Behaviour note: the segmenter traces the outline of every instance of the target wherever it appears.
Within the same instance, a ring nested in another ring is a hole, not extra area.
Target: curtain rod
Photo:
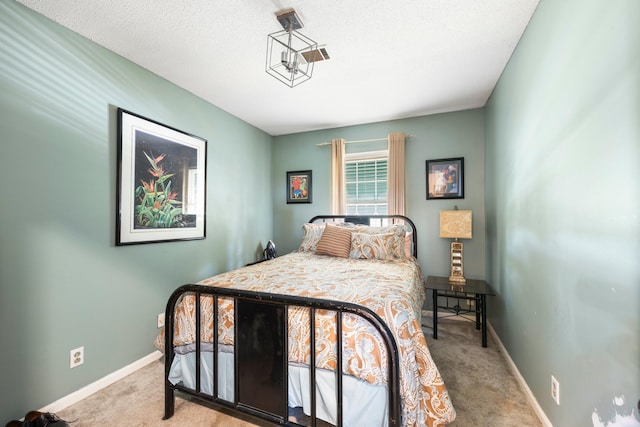
[[[384,138],[378,138],[361,140],[357,140],[345,141],[346,144],[353,143],[374,142],[379,141],[383,141],[388,140],[388,136]],[[331,145],[331,142],[323,142],[316,144],[316,146],[322,146]],[[407,135],[406,134],[405,139],[416,137],[413,135]]]

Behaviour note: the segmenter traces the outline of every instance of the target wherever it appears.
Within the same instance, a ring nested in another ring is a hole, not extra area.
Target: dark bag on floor
[[[13,420],[7,423],[5,427],[68,427],[71,425],[66,421],[61,419],[55,414],[36,411],[30,411],[25,416],[24,421]]]

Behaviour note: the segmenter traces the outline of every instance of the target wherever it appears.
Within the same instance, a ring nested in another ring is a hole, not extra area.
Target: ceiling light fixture
[[[308,80],[312,77],[315,62],[329,58],[325,49],[318,50],[318,46],[316,42],[297,31],[304,26],[293,9],[288,9],[276,14],[277,19],[285,30],[269,34],[268,39],[266,66],[266,72],[290,87],[294,87]]]

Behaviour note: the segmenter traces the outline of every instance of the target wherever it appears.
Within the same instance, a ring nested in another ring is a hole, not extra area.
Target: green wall
[[[640,421],[637,406],[640,395],[640,167],[640,2],[636,0],[574,0],[558,1],[542,0],[486,107],[486,191],[488,276],[499,293],[489,319],[551,422],[556,426],[605,426],[618,416],[637,426]],[[560,407],[550,395],[551,374],[560,382]]]
[[[439,238],[439,210],[452,209],[455,204],[461,209],[473,209],[473,239],[465,242],[465,276],[472,278],[485,278],[484,155],[484,113],[482,109],[472,110],[317,131],[274,137],[273,159],[273,174],[274,240],[280,253],[290,252],[299,246],[302,235],[301,225],[317,214],[330,214],[330,189],[331,157],[329,146],[318,147],[319,143],[342,137],[348,140],[364,140],[385,137],[391,132],[401,131],[414,136],[406,141],[406,174],[407,214],[416,224],[418,231],[418,256],[424,274],[449,275],[449,240]],[[465,162],[465,198],[453,200],[426,200],[426,160],[464,156]],[[286,204],[286,171],[313,170],[313,199],[311,204]]]
[[[0,0],[0,180],[2,184],[0,210],[0,387],[4,392],[0,404],[0,424],[51,403],[155,351],[152,342],[157,333],[156,320],[172,290],[182,283],[192,282],[255,260],[272,234],[271,183],[263,178],[271,173],[271,136],[253,127],[134,64],[9,0]],[[116,151],[116,111],[118,106],[208,140],[207,235],[206,240],[115,247]],[[85,346],[85,364],[70,370],[69,350]]]
[[[145,70],[9,0],[0,0],[0,173],[3,201],[0,205],[0,341],[2,345],[0,387],[8,391],[0,401],[0,423],[50,403],[152,352],[156,317],[177,284],[194,281],[257,259],[267,239],[273,238],[281,254],[297,249],[303,223],[316,214],[329,213],[330,149],[315,144],[338,137],[354,140],[383,137],[398,130],[416,136],[407,141],[407,214],[418,224],[419,258],[425,274],[448,274],[448,242],[438,237],[438,211],[456,206],[474,211],[474,239],[465,243],[465,275],[489,279],[500,295],[489,300],[491,322],[549,419],[557,426],[603,425],[618,416],[639,418],[635,407],[640,387],[640,219],[639,167],[640,151],[640,2],[634,0],[542,1],[486,108],[275,137],[268,135]],[[208,140],[207,240],[115,247],[116,107],[124,108]],[[465,200],[426,201],[425,159],[465,157]],[[285,171],[313,170],[313,204],[285,204]],[[68,350],[84,345],[86,364],[69,370]],[[561,406],[556,406],[549,394],[551,374],[561,382]]]

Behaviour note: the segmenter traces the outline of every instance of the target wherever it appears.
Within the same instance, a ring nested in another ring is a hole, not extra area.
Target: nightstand
[[[468,313],[475,313],[476,329],[481,329],[482,333],[482,346],[487,348],[486,316],[487,314],[487,304],[486,299],[487,295],[493,296],[495,293],[487,282],[483,280],[466,279],[466,284],[451,283],[447,277],[432,276],[428,276],[426,283],[426,289],[433,291],[433,338],[437,340],[438,308],[445,310],[455,316]],[[469,308],[465,309],[460,307],[460,300],[473,301],[476,308]],[[438,305],[438,297],[443,297],[447,298],[447,305]],[[449,305],[449,299],[453,299],[457,302],[454,306]]]

